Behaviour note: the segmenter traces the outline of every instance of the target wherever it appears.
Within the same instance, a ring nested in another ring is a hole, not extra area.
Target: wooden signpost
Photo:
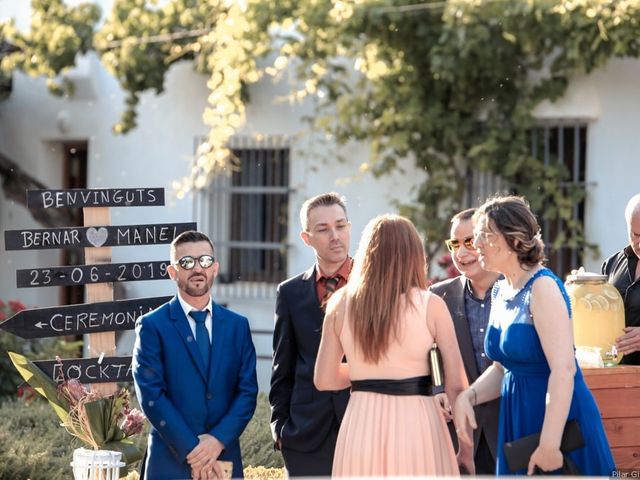
[[[62,359],[62,366],[64,378],[71,379],[77,379],[84,384],[123,382],[132,382],[133,380],[131,368],[132,356],[122,356],[119,357],[85,358],[81,359]],[[57,378],[59,374],[60,365],[54,360],[32,362],[52,378]]]
[[[134,329],[137,318],[169,301],[172,297],[168,296],[111,301],[24,310],[14,315],[1,324],[3,329],[17,336],[27,339],[116,331],[129,330]]]
[[[27,190],[27,208],[33,208],[94,207],[146,206],[164,206],[164,188],[124,188],[120,189],[77,189],[55,190]]]
[[[100,225],[88,227],[72,227],[23,230],[11,230],[5,231],[5,250],[52,249],[57,248],[86,247],[96,247],[129,246],[170,243],[173,238],[184,231],[195,229],[195,223],[178,223],[176,224],[136,225],[126,226],[110,226]],[[88,219],[85,211],[85,224]]]
[[[150,261],[148,262],[135,262],[115,264],[67,266],[43,268],[23,269],[16,270],[16,280],[18,288],[50,286],[58,286],[81,285],[97,283],[164,279],[169,278],[167,271],[168,261]]]
[[[168,301],[172,297],[158,297],[113,301],[113,282],[166,279],[169,261],[154,261],[111,264],[111,247],[168,244],[180,233],[198,228],[196,223],[150,224],[114,226],[110,224],[110,207],[153,206],[164,206],[164,188],[121,188],[108,189],[27,190],[27,204],[29,208],[59,208],[70,207],[83,208],[85,226],[5,231],[5,250],[23,250],[85,247],[85,265],[36,268],[16,270],[16,281],[19,288],[73,285],[85,285],[85,304],[25,310],[0,323],[1,328],[24,338],[36,338],[76,334],[88,334],[87,353],[89,358],[62,360],[66,378],[78,378],[81,382],[96,384],[92,387],[105,395],[116,391],[116,381],[131,381],[131,356],[116,357],[115,332],[134,328],[138,317]],[[54,379],[58,378],[54,360],[33,362]]]

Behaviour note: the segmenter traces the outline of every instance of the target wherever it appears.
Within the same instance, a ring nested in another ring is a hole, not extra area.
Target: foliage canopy
[[[33,0],[34,20],[30,34],[18,34],[6,25],[0,33],[23,50],[3,58],[3,68],[20,68],[30,73],[52,77],[73,63],[73,52],[94,48],[128,93],[127,108],[115,131],[123,134],[135,126],[135,110],[140,92],[151,88],[161,93],[168,68],[177,61],[192,60],[197,70],[210,76],[207,85],[211,91],[203,119],[210,128],[208,142],[199,152],[191,176],[176,184],[179,189],[200,188],[230,163],[227,140],[244,123],[248,86],[289,67],[296,71],[302,88],[291,95],[300,100],[312,95],[319,109],[312,121],[338,141],[363,140],[370,142],[371,160],[362,167],[376,175],[415,165],[428,175],[417,194],[417,206],[407,210],[431,239],[440,239],[447,233],[449,215],[462,207],[468,169],[489,171],[500,175],[510,189],[526,196],[534,209],[548,219],[564,219],[568,230],[555,241],[573,247],[585,244],[580,224],[572,220],[572,207],[584,194],[584,190],[562,186],[569,173],[561,166],[547,166],[530,155],[528,132],[536,124],[530,113],[540,101],[559,99],[572,75],[591,72],[613,57],[639,57],[640,0],[458,0],[421,2],[406,0],[294,0],[237,2],[221,0],[116,0],[109,16],[93,37],[98,18],[94,6],[65,7],[60,0]],[[74,21],[60,22],[63,14]]]

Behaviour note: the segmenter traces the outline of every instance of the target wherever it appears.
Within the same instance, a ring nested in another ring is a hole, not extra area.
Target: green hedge
[[[26,404],[21,401],[8,401],[0,406],[0,446],[0,480],[42,480],[49,479],[54,480],[71,478],[71,469],[70,465],[73,449],[82,446],[60,426],[58,419],[45,401],[35,401],[30,404]]]
[[[43,401],[38,400],[28,404],[22,401],[8,401],[0,406],[0,472],[0,480],[68,480],[72,476],[70,464],[73,450],[83,445],[59,426],[59,421],[47,403]],[[269,426],[269,406],[265,394],[259,394],[256,413],[241,438],[241,444],[245,466],[282,467],[281,455],[273,450]],[[142,445],[147,440],[143,437],[139,437]]]
[[[258,398],[257,407],[254,416],[241,436],[240,440],[244,466],[261,466],[269,468],[272,467],[278,468],[283,467],[283,461],[280,452],[275,451],[273,447],[273,442],[270,429],[270,409],[266,393],[259,393]]]
[[[31,360],[54,359],[57,354],[62,358],[73,358],[78,357],[81,352],[82,341],[68,342],[59,338],[50,338],[25,340],[5,331],[0,331],[0,402],[8,400],[15,399],[17,395],[17,387],[24,383],[8,356],[8,352],[16,352],[24,355]]]

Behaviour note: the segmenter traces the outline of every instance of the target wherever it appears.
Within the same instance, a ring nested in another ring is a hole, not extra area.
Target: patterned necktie
[[[339,281],[339,277],[335,277],[327,278],[325,276],[324,280],[325,288],[326,290],[321,302],[321,306],[324,311],[328,301],[331,296],[335,291],[338,285]]]
[[[196,324],[195,333],[196,341],[205,365],[208,368],[210,352],[210,340],[208,331],[205,325],[205,321],[209,311],[197,311],[193,310],[188,314],[194,319]]]

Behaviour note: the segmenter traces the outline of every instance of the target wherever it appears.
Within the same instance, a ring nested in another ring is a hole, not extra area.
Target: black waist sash
[[[383,394],[400,396],[407,395],[420,395],[427,396],[431,395],[431,375],[423,376],[402,379],[378,379],[352,380],[351,385],[351,391],[363,391]]]

